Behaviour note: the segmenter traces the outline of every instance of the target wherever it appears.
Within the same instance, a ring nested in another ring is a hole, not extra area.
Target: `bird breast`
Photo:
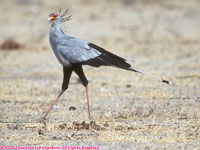
[[[65,58],[62,58],[64,57],[60,54],[59,49],[59,37],[56,36],[58,35],[52,34],[50,32],[50,38],[49,36],[50,43],[54,53],[60,64],[61,64],[66,67],[70,67],[71,66],[71,62]]]

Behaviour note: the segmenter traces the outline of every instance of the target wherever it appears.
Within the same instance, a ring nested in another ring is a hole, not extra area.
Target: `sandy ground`
[[[97,146],[101,149],[109,150],[114,149],[143,149],[147,150],[152,149],[158,150],[191,149],[200,150],[200,27],[200,1],[196,0],[185,1],[179,0],[154,0],[101,0],[97,1],[89,0],[59,0],[55,1],[39,0],[1,0],[0,11],[0,44],[11,38],[22,44],[23,48],[14,50],[0,49],[0,145],[29,146]],[[44,123],[38,121],[56,96],[61,87],[62,81],[62,67],[57,61],[49,45],[48,37],[49,25],[46,18],[50,12],[58,11],[61,6],[62,9],[69,8],[74,20],[64,23],[68,34],[93,42],[125,58],[135,67],[162,78],[171,80],[174,84],[167,85],[141,75],[109,67],[95,68],[85,66],[84,70],[89,80],[89,91],[91,102],[92,120],[88,119],[85,91],[74,73],[71,79],[69,88]],[[76,110],[69,110],[73,106]]]

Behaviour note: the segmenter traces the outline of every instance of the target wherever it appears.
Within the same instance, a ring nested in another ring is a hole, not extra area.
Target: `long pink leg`
[[[90,114],[90,110],[89,99],[88,90],[88,86],[84,87],[86,88],[86,95],[88,108],[88,112],[89,120],[91,118]]]
[[[51,104],[51,105],[48,110],[45,114],[43,118],[45,119],[49,113],[53,108],[53,107],[59,100],[59,99],[65,91],[66,90],[62,90],[57,97]]]

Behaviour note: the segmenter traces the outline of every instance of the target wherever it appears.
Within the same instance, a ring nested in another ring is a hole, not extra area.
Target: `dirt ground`
[[[200,18],[200,0],[194,0],[106,0],[58,0],[54,1],[44,0],[0,0],[0,36],[0,46],[8,39],[12,39],[19,43],[19,49],[12,49],[1,47],[0,52],[0,145],[13,146],[80,146],[97,147],[107,150],[117,149],[138,150],[173,150],[178,149],[183,150],[200,150]],[[62,82],[62,67],[56,59],[50,47],[48,36],[50,25],[47,21],[48,13],[57,12],[60,7],[64,10],[69,7],[69,13],[73,15],[73,19],[65,23],[67,34],[95,43],[116,54],[127,59],[134,67],[156,76],[172,81],[173,85],[167,85],[150,78],[134,73],[114,68],[107,67],[93,68],[85,65],[84,70],[89,81],[89,93],[91,101],[91,110],[92,120],[88,119],[85,90],[74,73],[71,79],[69,88],[44,122],[38,121],[47,109],[60,90]]]

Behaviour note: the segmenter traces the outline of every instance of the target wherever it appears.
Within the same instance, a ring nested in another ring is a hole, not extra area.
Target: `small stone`
[[[71,106],[70,105],[69,110],[76,110],[76,107],[75,106]]]
[[[129,88],[132,86],[129,84],[127,84],[126,87]]]
[[[60,130],[61,128],[61,130],[65,129],[66,125],[65,123],[63,124],[62,124],[58,126]]]
[[[42,129],[39,129],[38,134],[40,135],[44,135],[44,133]]]

